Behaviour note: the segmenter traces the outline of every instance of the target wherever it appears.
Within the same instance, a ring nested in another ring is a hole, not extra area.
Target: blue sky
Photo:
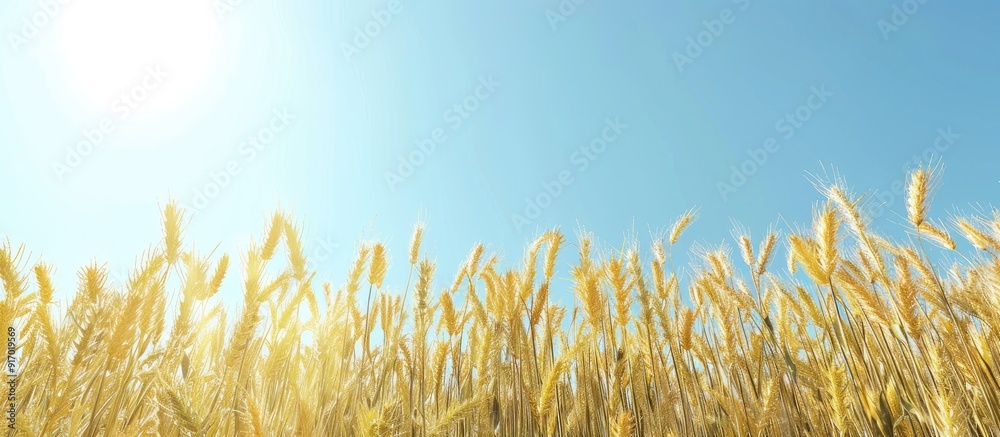
[[[887,230],[905,206],[891,191],[920,154],[942,160],[947,169],[937,195],[936,216],[974,202],[995,203],[998,178],[997,119],[1000,5],[985,2],[901,1],[795,2],[730,1],[684,2],[535,1],[447,3],[396,1],[347,2],[232,0],[75,0],[66,4],[13,0],[0,7],[0,29],[5,33],[0,65],[0,234],[56,265],[63,289],[72,288],[76,268],[94,259],[120,271],[131,267],[135,255],[159,238],[158,210],[170,195],[198,212],[188,227],[189,240],[205,253],[215,247],[235,255],[264,228],[264,214],[280,205],[308,224],[308,243],[324,278],[340,283],[357,241],[374,236],[389,243],[397,275],[405,274],[405,253],[412,225],[419,218],[428,222],[425,252],[439,262],[442,287],[475,242],[487,242],[515,263],[529,237],[557,225],[570,232],[582,225],[615,247],[632,230],[643,239],[694,205],[702,215],[684,240],[714,245],[729,239],[732,218],[760,233],[772,222],[805,223],[817,194],[806,177],[833,166],[859,191],[878,190],[887,206],[877,223]]]

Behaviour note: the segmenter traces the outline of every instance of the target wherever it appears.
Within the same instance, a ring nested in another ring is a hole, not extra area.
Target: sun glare
[[[220,24],[209,2],[200,0],[89,0],[75,3],[61,11],[61,25],[57,32],[57,46],[62,74],[80,99],[94,110],[144,118],[176,110],[193,99],[205,85],[211,73],[220,45]]]

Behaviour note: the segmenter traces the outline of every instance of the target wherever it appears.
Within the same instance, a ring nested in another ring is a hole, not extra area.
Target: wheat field
[[[416,226],[401,268],[409,271],[407,284],[385,285],[390,256],[382,242],[361,243],[343,285],[318,283],[304,253],[300,226],[283,212],[272,213],[264,234],[239,255],[238,274],[228,255],[204,256],[184,246],[183,229],[187,221],[175,203],[167,203],[162,214],[163,239],[142,255],[125,285],[109,286],[107,269],[92,263],[78,271],[79,285],[70,302],[53,302],[52,265],[29,260],[23,247],[0,245],[0,277],[4,292],[0,317],[17,331],[16,425],[8,430],[19,435],[189,435],[416,436],[449,435],[557,436],[874,435],[935,436],[1000,435],[1000,344],[996,330],[1000,320],[1000,210],[930,219],[935,172],[924,167],[907,176],[906,242],[894,242],[874,231],[863,207],[871,202],[838,180],[816,183],[823,200],[813,208],[813,224],[782,232],[772,229],[755,241],[745,229],[734,230],[734,249],[695,247],[692,266],[674,265],[683,231],[696,217],[692,210],[650,241],[603,247],[589,233],[577,233],[575,243],[555,229],[530,242],[517,265],[510,267],[483,245],[476,245],[450,280],[421,251],[423,227]],[[238,282],[244,298],[236,314],[227,314],[216,293],[228,281]],[[972,243],[970,253],[958,253],[950,231]],[[574,297],[570,306],[556,303],[558,294]]]

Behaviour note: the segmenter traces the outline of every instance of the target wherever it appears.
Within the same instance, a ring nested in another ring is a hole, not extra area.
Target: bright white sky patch
[[[136,119],[147,119],[182,108],[197,96],[208,80],[221,43],[220,24],[211,7],[211,2],[200,0],[89,0],[72,3],[60,12],[61,25],[57,31],[56,50],[59,54],[64,78],[80,99],[97,111],[105,113],[126,94],[141,97],[140,102],[129,101]],[[155,89],[147,89],[155,82],[147,78],[149,69],[158,68],[168,75]],[[136,87],[146,88],[136,92]]]

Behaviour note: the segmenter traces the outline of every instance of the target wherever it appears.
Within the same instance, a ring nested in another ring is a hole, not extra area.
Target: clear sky
[[[732,218],[759,232],[773,222],[804,223],[818,196],[806,177],[833,165],[860,191],[878,190],[887,206],[878,223],[886,228],[905,207],[892,190],[919,154],[942,160],[947,169],[937,194],[936,217],[974,202],[997,203],[1000,73],[1000,5],[991,2],[877,1],[818,2],[738,0],[638,2],[605,0],[434,2],[425,1],[123,0],[8,0],[0,8],[0,234],[56,265],[62,288],[73,287],[76,268],[94,259],[126,271],[137,254],[159,238],[158,210],[170,195],[197,212],[188,229],[189,240],[206,253],[216,246],[234,255],[265,228],[264,214],[280,204],[308,225],[308,244],[323,277],[340,284],[357,240],[375,235],[390,244],[397,274],[405,274],[405,253],[412,224],[420,217],[428,222],[425,251],[438,262],[443,287],[475,241],[488,242],[515,263],[526,239],[547,228],[587,228],[612,245],[633,230],[643,238],[694,205],[701,206],[701,218],[690,230],[685,242],[720,243],[729,239]]]

